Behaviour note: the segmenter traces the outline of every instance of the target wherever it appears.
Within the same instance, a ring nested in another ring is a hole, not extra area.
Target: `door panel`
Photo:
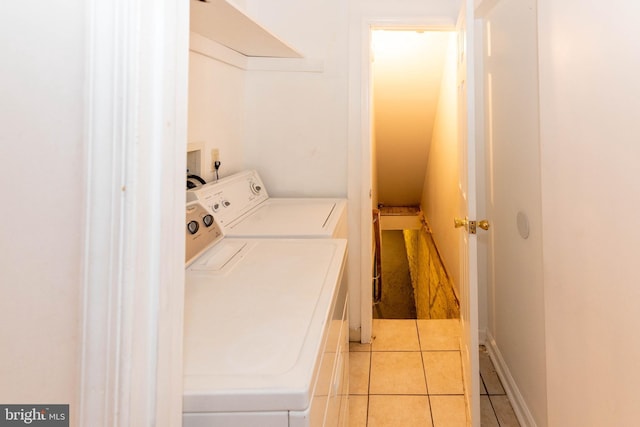
[[[462,6],[457,24],[458,40],[458,63],[457,72],[458,106],[459,205],[458,218],[476,221],[475,166],[475,125],[474,92],[475,88],[474,75],[474,29],[473,0],[464,0]],[[478,331],[477,253],[477,242],[475,234],[469,234],[469,225],[459,228],[460,268],[460,308],[462,332],[461,346],[468,420],[466,424],[480,427]]]

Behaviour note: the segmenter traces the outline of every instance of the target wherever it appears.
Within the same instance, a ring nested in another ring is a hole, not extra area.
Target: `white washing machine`
[[[197,202],[187,203],[186,222],[186,277],[185,292],[183,426],[188,427],[220,426],[229,427],[273,427],[348,426],[348,291],[343,275],[347,242],[342,239],[227,239],[210,212]]]
[[[187,191],[187,201],[200,200],[214,215],[221,225],[227,237],[292,237],[325,238],[330,237],[347,238],[347,199],[333,198],[270,198],[257,170],[248,170],[223,178],[218,181]]]

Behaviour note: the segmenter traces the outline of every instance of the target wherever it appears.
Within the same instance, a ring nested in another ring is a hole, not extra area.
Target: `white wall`
[[[67,403],[71,405],[72,421],[74,425],[78,399],[80,287],[81,283],[81,250],[84,226],[83,218],[84,158],[83,148],[84,28],[84,3],[79,0],[64,0],[56,2],[38,1],[29,4],[6,2],[0,3],[0,50],[3,54],[3,64],[0,68],[0,116],[2,120],[0,131],[0,177],[3,199],[0,227],[0,339],[2,346],[0,353],[0,398],[1,403]]]
[[[346,47],[340,40],[346,39],[346,6],[338,1],[297,2],[288,0],[267,3],[249,0],[234,3],[260,24],[304,55],[306,60],[322,65],[305,71],[296,66],[280,68],[281,63],[291,64],[285,60],[273,62],[276,70],[268,71],[248,65],[246,58],[228,62],[203,55],[202,51],[221,52],[214,43],[192,34],[192,50],[190,54],[189,126],[189,144],[204,143],[205,180],[213,179],[213,174],[210,170],[211,148],[219,148],[222,165],[219,175],[224,176],[242,169],[255,168],[259,171],[272,196],[346,196]],[[224,55],[233,57],[233,51]],[[194,50],[194,37],[197,42]]]
[[[538,114],[537,34],[535,0],[500,0],[485,18],[484,81],[487,100],[485,104],[487,159],[490,173],[487,182],[487,213],[491,224],[489,240],[489,279],[488,296],[489,302],[487,336],[489,343],[501,356],[516,384],[518,396],[512,399],[517,406],[519,397],[526,402],[528,423],[532,420],[539,426],[547,425],[546,390],[544,298],[542,255],[542,232]],[[517,213],[525,215],[529,222],[529,235],[525,239],[518,234]]]
[[[432,234],[446,268],[456,289],[456,294],[460,295],[460,278],[459,231],[453,227],[453,218],[458,215],[458,177],[459,162],[457,141],[458,137],[458,114],[456,68],[457,64],[456,60],[457,56],[456,34],[452,32],[449,36],[449,42],[441,82],[440,92],[434,124],[434,129],[428,157],[427,169],[424,177],[421,204],[424,213],[432,229]]]
[[[219,172],[220,178],[244,169],[244,152],[243,147],[245,74],[244,70],[194,50],[193,45],[189,55],[189,94],[188,117],[188,143],[202,146],[204,170],[200,175],[207,181],[213,180],[214,174],[211,169],[211,150],[215,148],[219,150],[221,165]],[[198,42],[197,46],[206,53],[208,48],[215,51],[216,45],[203,37],[192,34],[192,40]]]
[[[245,125],[244,153],[247,167],[258,169],[272,196],[347,196],[347,45],[347,5],[337,0],[317,0],[302,2],[291,0],[270,1],[247,0],[247,12],[274,33],[303,54],[306,59],[324,64],[317,72],[279,71],[248,71],[246,76]]]
[[[377,154],[376,135],[375,128],[372,121],[371,131],[370,129],[371,135],[371,209],[378,209],[379,203],[379,196],[378,181],[379,173],[377,167],[378,160],[377,158]],[[372,109],[375,110],[375,106],[372,105]]]
[[[542,189],[547,357],[548,413],[550,426],[567,426],[640,425],[637,394],[640,372],[636,367],[640,356],[637,312],[640,299],[640,275],[637,270],[640,229],[635,226],[635,216],[640,210],[640,192],[638,186],[638,160],[640,156],[640,82],[637,77],[640,67],[640,51],[637,45],[637,24],[640,19],[640,4],[623,0],[603,2],[585,2],[577,0],[538,0],[539,28]]]

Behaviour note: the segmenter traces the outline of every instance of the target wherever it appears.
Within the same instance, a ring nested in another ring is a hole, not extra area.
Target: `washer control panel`
[[[186,246],[185,261],[187,265],[192,261],[203,251],[224,238],[224,236],[219,225],[212,214],[198,202],[189,202],[186,207],[186,219],[185,242]]]
[[[251,170],[242,172],[223,178],[216,182],[209,183],[201,187],[187,191],[187,200],[190,201],[198,200],[212,213],[223,228],[227,226],[269,198],[269,196],[256,170]]]

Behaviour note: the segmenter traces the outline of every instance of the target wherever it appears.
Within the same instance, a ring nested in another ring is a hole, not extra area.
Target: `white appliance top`
[[[308,407],[314,383],[315,366],[331,304],[336,294],[345,259],[346,241],[337,239],[221,239],[203,227],[194,234],[187,230],[187,245],[208,236],[217,242],[191,261],[186,270],[184,342],[184,412],[287,410],[303,410]],[[206,216],[206,212],[197,205],[187,217],[187,222]]]
[[[248,237],[254,236],[269,237],[331,237],[336,226],[345,208],[346,201],[337,199],[276,199],[270,198],[259,205],[248,215],[242,217],[235,221],[228,223],[226,230],[228,236],[235,237],[243,236]]]
[[[263,183],[256,171],[251,170],[235,174],[217,181],[187,192],[187,200],[198,200],[211,211],[224,230],[227,237],[332,237],[346,219],[346,200],[337,198],[269,198]]]

